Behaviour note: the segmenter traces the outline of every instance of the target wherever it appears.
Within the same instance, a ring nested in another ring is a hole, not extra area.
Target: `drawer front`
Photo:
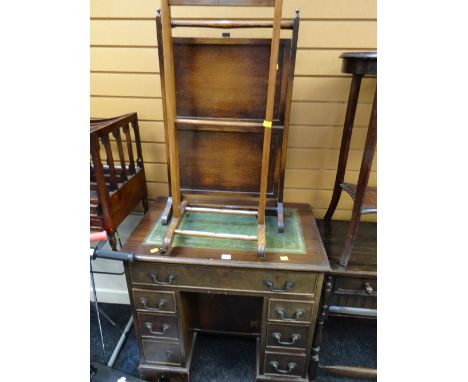
[[[178,322],[177,317],[173,315],[142,313],[138,313],[138,322],[140,330],[141,336],[146,337],[168,338],[173,339],[178,339],[179,337]]]
[[[295,323],[310,323],[312,315],[312,311],[313,303],[306,301],[283,300],[277,299],[270,299],[269,302],[269,317],[268,315],[270,321],[284,322]]]
[[[135,308],[137,311],[148,312],[162,312],[175,313],[176,311],[175,295],[174,292],[170,292],[158,291],[147,290],[133,289],[132,293],[134,301]]]
[[[181,287],[192,288],[248,291],[283,294],[301,294],[314,295],[319,274],[311,272],[255,269],[228,267],[194,266],[138,262],[130,265],[132,284],[148,286]]]
[[[306,350],[309,328],[310,327],[303,325],[295,325],[283,324],[269,323],[267,331],[267,347],[277,347],[286,349],[289,348]]]
[[[371,297],[377,297],[377,280],[375,279],[356,277],[343,277],[339,276],[335,278],[334,291],[335,294],[352,295],[357,295]]]
[[[157,363],[166,364],[181,365],[181,360],[180,351],[178,342],[164,342],[155,340],[143,339],[142,344],[144,356],[145,361],[149,363]]]
[[[264,374],[270,374],[286,376],[301,376],[303,373],[306,359],[305,354],[291,354],[285,353],[267,352],[265,353]]]

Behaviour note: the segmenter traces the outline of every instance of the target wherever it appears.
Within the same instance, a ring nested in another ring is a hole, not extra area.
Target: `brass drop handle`
[[[295,282],[289,280],[284,283],[284,287],[281,289],[274,288],[274,284],[272,280],[264,280],[263,283],[265,286],[273,292],[284,292],[294,287],[295,286]]]
[[[165,305],[167,304],[167,300],[163,299],[160,299],[157,304],[157,307],[155,308],[149,307],[148,304],[148,299],[144,297],[140,298],[140,303],[144,308],[145,309],[151,311],[164,311],[165,309]]]
[[[365,282],[364,285],[365,291],[369,294],[371,295],[375,293],[375,292],[372,286],[369,282]]]
[[[158,276],[157,273],[151,272],[150,271],[149,275],[153,282],[154,283],[158,285],[171,285],[174,280],[176,279],[176,275],[172,274],[169,274],[167,280],[168,281],[162,281],[158,280]]]
[[[301,335],[296,333],[291,335],[291,340],[289,341],[281,341],[281,334],[278,332],[274,332],[273,334],[272,332],[272,337],[276,340],[278,344],[283,345],[289,346],[292,345],[301,338]]]
[[[276,308],[275,311],[280,318],[284,321],[297,321],[300,317],[304,315],[304,313],[305,313],[303,309],[297,309],[291,317],[287,317],[285,312],[283,308]]]
[[[277,372],[283,374],[290,374],[297,366],[297,364],[293,362],[288,363],[287,369],[280,369],[279,367],[279,363],[276,361],[270,361],[270,366]]]
[[[153,331],[153,324],[150,322],[146,322],[145,325],[149,333],[156,335],[164,335],[166,332],[170,327],[170,325],[168,324],[162,324],[161,329],[161,331]]]

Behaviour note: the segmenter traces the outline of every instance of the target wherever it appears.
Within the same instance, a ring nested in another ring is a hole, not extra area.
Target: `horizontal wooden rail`
[[[200,231],[182,230],[176,229],[175,234],[187,236],[207,237],[211,238],[226,239],[243,240],[248,241],[257,241],[257,236],[250,235],[232,234],[220,233],[216,233]]]
[[[180,118],[176,118],[175,122],[177,124],[201,126],[215,126],[238,127],[263,127],[263,121],[256,122],[231,120],[202,119]]]
[[[172,19],[171,24],[172,28],[181,27],[210,28],[227,29],[250,28],[273,28],[273,21],[253,20],[194,20],[176,19]],[[281,22],[281,29],[292,30],[294,25],[293,20],[285,20]]]
[[[221,208],[212,208],[196,207],[192,207],[188,206],[185,210],[187,211],[205,213],[209,213],[228,214],[237,215],[258,216],[258,211],[240,210]]]

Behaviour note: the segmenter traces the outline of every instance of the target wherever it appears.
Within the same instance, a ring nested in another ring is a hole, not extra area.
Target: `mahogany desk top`
[[[307,254],[280,253],[266,252],[265,258],[258,258],[255,251],[228,250],[232,260],[222,260],[221,256],[227,250],[183,247],[173,247],[166,254],[150,253],[151,249],[155,248],[155,245],[143,243],[155,223],[160,217],[166,201],[162,198],[150,204],[149,212],[144,217],[127,242],[123,249],[124,252],[134,252],[137,256],[137,261],[206,265],[255,268],[265,268],[325,272],[330,271],[330,266],[314,216],[309,205],[303,204],[289,204],[285,207],[298,209],[301,226]],[[288,261],[281,261],[281,256],[288,256]]]

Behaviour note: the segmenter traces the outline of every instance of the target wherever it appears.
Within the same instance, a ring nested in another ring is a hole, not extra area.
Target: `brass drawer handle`
[[[296,341],[298,341],[301,337],[301,335],[296,333],[291,335],[291,340],[289,341],[281,341],[281,334],[278,332],[274,332],[273,334],[272,332],[272,337],[276,340],[278,344],[287,346],[294,345]]]
[[[151,272],[150,271],[149,275],[153,282],[154,283],[160,285],[171,285],[174,280],[176,279],[176,275],[172,274],[169,274],[166,282],[158,280],[158,276],[157,273]]]
[[[277,372],[283,374],[290,374],[297,366],[297,364],[293,362],[288,363],[287,369],[280,369],[279,367],[279,363],[276,361],[270,361],[270,366]]]
[[[292,288],[295,286],[295,282],[293,281],[286,281],[284,284],[284,285],[283,289],[278,289],[274,288],[274,284],[272,280],[264,280],[263,284],[273,292],[284,292],[291,288]]]
[[[371,284],[369,282],[365,282],[364,284],[364,288],[367,294],[371,295],[375,295],[376,293],[373,288]]]
[[[165,309],[165,305],[167,304],[167,300],[163,299],[160,299],[157,304],[157,307],[155,308],[149,307],[148,304],[148,299],[144,297],[140,298],[140,303],[144,308],[145,309],[151,311],[164,311]]]
[[[292,317],[287,317],[285,312],[283,308],[276,308],[275,311],[280,318],[284,321],[297,321],[300,317],[304,315],[304,313],[305,313],[303,309],[296,309]]]
[[[170,325],[168,324],[162,324],[161,329],[161,331],[153,331],[153,325],[151,322],[147,322],[146,321],[145,326],[149,333],[156,335],[165,335],[166,331],[170,328]]]

